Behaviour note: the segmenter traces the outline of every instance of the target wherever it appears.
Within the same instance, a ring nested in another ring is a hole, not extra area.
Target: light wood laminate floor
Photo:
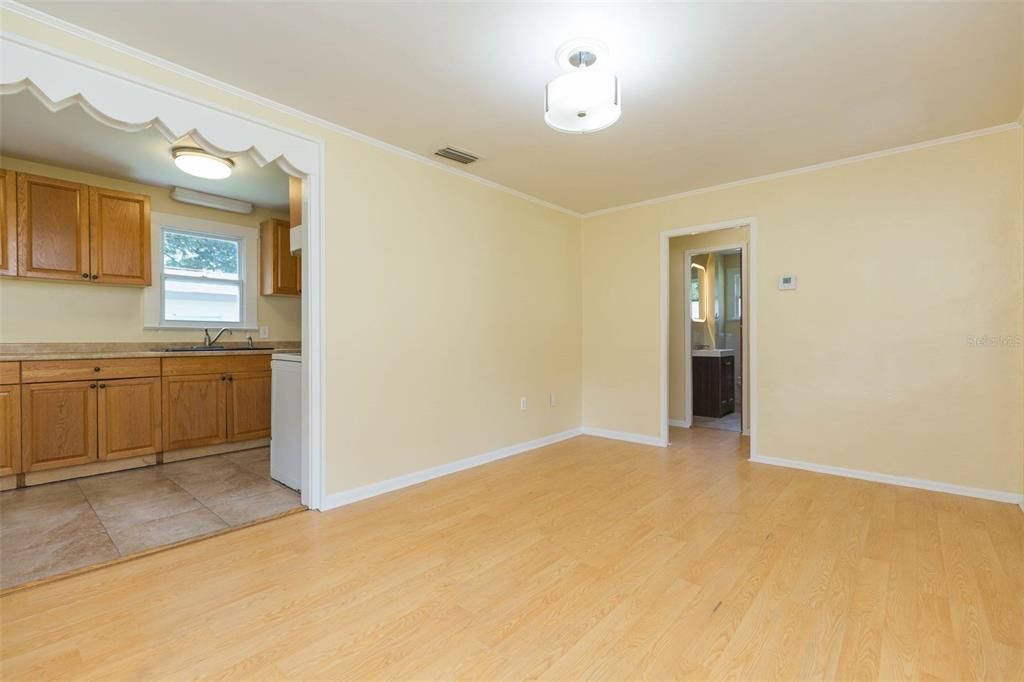
[[[585,436],[331,512],[306,512],[0,598],[0,677],[6,680],[99,677],[114,679],[422,678],[676,679],[1023,679],[1024,664],[1024,514],[1014,506],[754,464],[746,461],[746,439],[728,431],[674,429],[668,450]]]

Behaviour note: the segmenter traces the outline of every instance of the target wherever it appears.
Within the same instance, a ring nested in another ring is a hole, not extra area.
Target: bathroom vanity
[[[692,354],[693,398],[693,415],[698,416],[720,418],[735,411],[735,350],[727,349],[694,349]]]

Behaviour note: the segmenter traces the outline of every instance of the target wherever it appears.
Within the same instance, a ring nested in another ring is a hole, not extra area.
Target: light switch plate
[[[778,280],[778,286],[779,290],[794,290],[797,288],[797,284],[795,275],[781,275]]]

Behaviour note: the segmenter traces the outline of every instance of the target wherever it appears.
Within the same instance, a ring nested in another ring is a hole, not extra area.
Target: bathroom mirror
[[[697,322],[704,322],[706,319],[706,271],[704,266],[696,263],[691,263],[690,299],[691,313],[691,320]]]

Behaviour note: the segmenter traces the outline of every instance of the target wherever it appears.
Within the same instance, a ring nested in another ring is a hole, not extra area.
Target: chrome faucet
[[[216,344],[216,343],[225,332],[231,332],[230,328],[221,328],[211,340],[209,329],[204,329],[204,347],[210,347]]]

